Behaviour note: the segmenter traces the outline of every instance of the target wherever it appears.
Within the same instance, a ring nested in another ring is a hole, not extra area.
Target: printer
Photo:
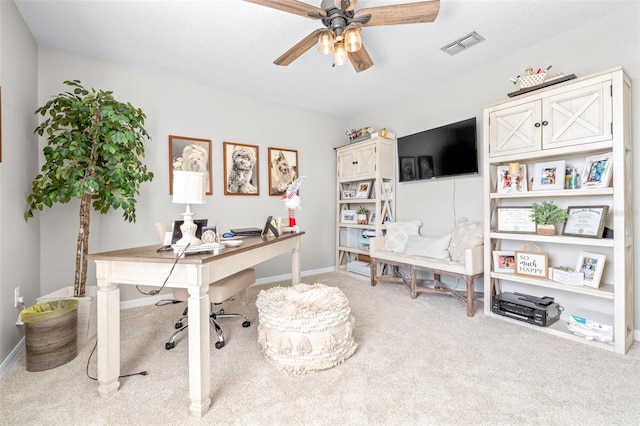
[[[562,308],[556,303],[552,297],[537,297],[520,293],[504,292],[496,295],[492,299],[492,313],[512,318],[543,327],[549,326],[559,319]]]

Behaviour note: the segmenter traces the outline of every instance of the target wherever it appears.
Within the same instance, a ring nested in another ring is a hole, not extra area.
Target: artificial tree
[[[139,109],[130,104],[117,101],[111,91],[85,89],[79,80],[64,81],[73,91],[61,93],[36,110],[36,114],[48,117],[33,131],[41,136],[46,134],[47,144],[43,149],[44,164],[33,182],[32,192],[28,197],[28,208],[24,219],[32,217],[36,209],[42,211],[44,207],[52,207],[54,203],[67,203],[73,198],[79,198],[80,202],[74,285],[74,297],[82,297],[85,293],[91,206],[104,215],[111,209],[122,208],[124,219],[133,223],[136,219],[136,197],[141,183],[153,180],[153,175],[140,160],[145,154],[143,140],[150,137],[143,126],[146,115]]]

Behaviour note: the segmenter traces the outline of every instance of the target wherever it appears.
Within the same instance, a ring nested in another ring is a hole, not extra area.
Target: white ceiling
[[[440,13],[434,23],[373,27],[364,28],[362,38],[375,66],[357,74],[351,65],[332,67],[332,57],[319,54],[314,47],[287,67],[276,66],[272,62],[301,39],[322,25],[318,21],[238,0],[15,0],[16,5],[39,45],[119,64],[194,81],[232,91],[343,117],[350,118],[378,104],[381,99],[393,100],[486,63],[632,4],[638,0],[441,0]],[[443,52],[439,48],[471,32],[476,31],[487,40],[453,57]],[[356,9],[414,1],[360,0]],[[309,4],[320,6],[320,0],[305,0]]]

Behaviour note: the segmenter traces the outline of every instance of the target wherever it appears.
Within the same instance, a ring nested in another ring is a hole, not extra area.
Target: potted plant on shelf
[[[369,210],[363,206],[361,206],[357,211],[357,223],[360,224],[368,224],[368,220]]]
[[[530,216],[537,224],[536,230],[539,235],[555,235],[556,232],[554,223],[564,222],[569,216],[567,211],[557,206],[554,202],[543,201],[538,203],[533,204]]]
[[[124,219],[133,223],[136,219],[136,197],[141,183],[153,180],[153,175],[140,160],[145,154],[143,140],[150,137],[143,126],[146,115],[139,109],[130,104],[117,101],[111,91],[85,89],[79,80],[63,82],[71,88],[69,92],[60,93],[34,112],[46,118],[33,132],[48,139],[43,149],[44,161],[40,172],[34,179],[31,192],[28,196],[28,209],[24,215],[27,220],[38,210],[42,211],[44,207],[52,207],[54,203],[67,203],[73,198],[80,198],[79,219],[79,230],[77,240],[73,297],[85,296],[91,207],[104,215],[111,209],[122,208]]]

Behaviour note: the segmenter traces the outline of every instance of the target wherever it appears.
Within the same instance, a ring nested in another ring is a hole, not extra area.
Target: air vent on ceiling
[[[441,48],[441,50],[451,55],[454,55],[464,50],[485,40],[484,38],[474,31],[455,41]]]

